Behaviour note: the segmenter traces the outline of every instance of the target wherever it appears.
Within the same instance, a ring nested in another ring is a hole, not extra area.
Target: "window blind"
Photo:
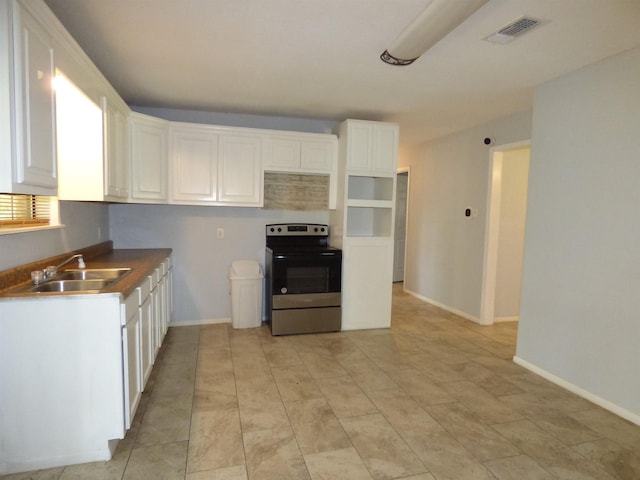
[[[51,213],[50,210],[50,198],[46,196],[30,195],[4,194],[0,194],[0,228],[16,228],[34,226],[49,225]]]

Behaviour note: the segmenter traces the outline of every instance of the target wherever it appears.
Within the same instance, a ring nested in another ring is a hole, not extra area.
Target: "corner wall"
[[[640,289],[640,75],[640,49],[635,49],[554,80],[538,88],[535,93],[522,297],[516,361],[559,381],[606,407],[640,424],[640,384],[638,373],[640,362],[640,326],[638,301]]]
[[[70,251],[86,247],[109,239],[108,205],[99,203],[62,201],[60,205],[60,218],[65,227],[58,229],[44,230],[6,235],[0,235],[0,270],[4,270],[38,260],[58,255]]]
[[[523,112],[515,115],[490,122],[425,144],[412,150],[400,151],[400,167],[410,167],[409,215],[407,229],[407,254],[405,277],[405,289],[435,304],[473,320],[479,321],[481,300],[490,159],[490,147],[524,141],[530,138],[531,112]],[[486,137],[494,137],[494,145],[486,146],[482,140]],[[464,214],[466,208],[472,208],[474,215],[468,219]]]

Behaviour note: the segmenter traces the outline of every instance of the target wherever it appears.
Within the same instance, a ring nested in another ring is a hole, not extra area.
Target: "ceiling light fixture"
[[[389,64],[399,66],[410,65],[425,52],[448,34],[485,4],[489,0],[432,0],[421,14],[403,30],[391,46],[380,55],[381,60]]]

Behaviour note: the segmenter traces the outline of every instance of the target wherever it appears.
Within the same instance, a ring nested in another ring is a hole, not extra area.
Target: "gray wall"
[[[224,320],[231,318],[228,273],[232,261],[238,259],[256,259],[264,268],[265,225],[269,223],[303,222],[316,223],[328,223],[328,212],[269,211],[256,208],[158,205],[112,205],[110,209],[111,235],[115,248],[173,248],[174,274],[174,323],[199,323]],[[224,228],[224,239],[216,239],[216,231],[218,227]]]
[[[412,151],[401,151],[399,163],[401,167],[410,167],[410,175],[405,282],[406,289],[434,303],[478,322],[480,314],[490,161],[490,148],[483,144],[484,137],[494,137],[497,145],[507,144],[530,139],[531,112],[525,112],[487,123],[428,143]],[[470,218],[463,216],[467,206],[477,210],[477,216]]]
[[[535,93],[522,296],[516,358],[602,400],[609,407],[640,423],[640,320],[638,303],[640,282],[640,49],[635,49],[542,85]]]
[[[85,202],[60,202],[60,210],[61,222],[66,226],[62,228],[25,233],[5,235],[0,235],[0,270],[4,270],[41,259],[46,258],[98,243],[109,239],[108,205],[104,204]]]

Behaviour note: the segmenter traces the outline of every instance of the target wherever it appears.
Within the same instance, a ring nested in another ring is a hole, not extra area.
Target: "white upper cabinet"
[[[227,204],[241,206],[262,206],[262,193],[261,142],[261,136],[254,134],[238,134],[226,133],[219,136],[219,161],[218,165],[219,183],[219,201]]]
[[[37,12],[28,2],[5,1],[0,4],[0,108],[2,119],[0,130],[0,192],[52,195],[57,193],[57,175],[54,92],[53,88],[54,68],[54,52],[52,36]]]
[[[147,203],[163,203],[167,201],[168,134],[169,122],[153,117],[132,112],[129,117],[130,121],[131,161],[132,172],[131,196],[132,202]]]
[[[243,129],[238,129],[183,123],[172,123],[170,128],[171,150],[170,164],[171,168],[171,203],[240,206],[261,206],[262,202],[261,135],[252,133],[244,133]]]
[[[337,158],[337,139],[335,135],[321,134],[308,134],[292,132],[284,132],[265,135],[265,153],[264,170],[277,172],[322,173],[331,173],[335,167]]]
[[[397,169],[397,155],[399,130],[396,124],[355,120],[346,120],[346,126],[349,139],[347,154],[347,171],[368,174],[395,174]]]
[[[130,175],[129,136],[127,117],[129,113],[128,107],[122,101],[111,96],[103,96],[104,134],[104,195],[106,200],[126,200],[129,196]]]
[[[218,136],[207,127],[199,128],[193,125],[172,124],[170,128],[171,159],[170,163],[171,173],[171,193],[170,200],[174,203],[208,203],[217,201],[217,184]]]

